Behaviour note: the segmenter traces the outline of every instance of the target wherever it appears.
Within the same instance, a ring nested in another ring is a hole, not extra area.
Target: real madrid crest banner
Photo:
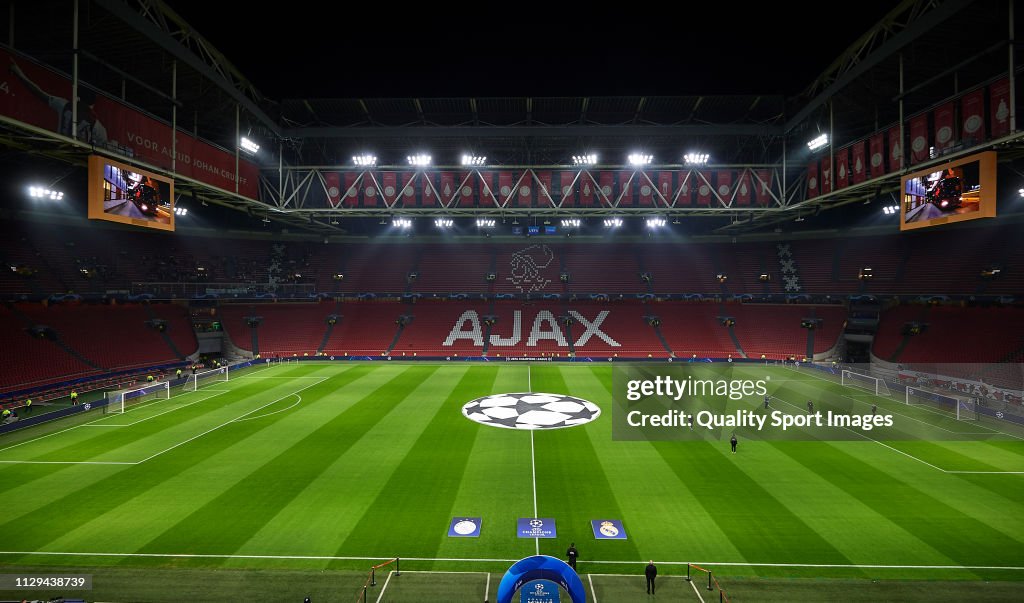
[[[592,520],[591,522],[594,535],[596,539],[604,540],[605,539],[627,539],[626,532],[620,520],[602,519],[604,520]]]

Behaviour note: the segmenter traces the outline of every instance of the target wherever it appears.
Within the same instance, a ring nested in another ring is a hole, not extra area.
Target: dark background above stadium
[[[305,98],[503,96],[582,96],[728,94],[797,94],[853,42],[894,7],[892,1],[859,2],[838,14],[824,11],[822,5],[725,2],[639,8],[627,5],[601,10],[578,4],[529,3],[480,5],[457,10],[430,5],[407,5],[385,13],[341,3],[293,2],[272,14],[238,3],[172,1],[168,4],[216,46],[271,99]]]
[[[710,151],[714,163],[779,162],[781,137],[652,135],[563,137],[498,136],[463,138],[374,137],[372,125],[419,124],[414,106],[423,103],[426,123],[439,129],[466,121],[471,98],[495,108],[482,120],[501,126],[535,121],[539,125],[573,123],[589,102],[585,125],[703,123],[779,124],[806,104],[808,86],[899,3],[867,1],[836,14],[816,4],[770,5],[740,3],[685,6],[682,10],[615,10],[519,5],[499,12],[492,7],[469,10],[404,9],[382,17],[359,8],[293,3],[270,12],[237,3],[168,2],[198,36],[203,37],[258,90],[257,104],[269,115],[296,128],[321,125],[361,128],[360,138],[285,140],[285,162],[323,165],[346,164],[356,149],[378,151],[382,164],[402,162],[410,148],[430,148],[437,163],[453,163],[470,141],[495,164],[565,164],[576,149],[589,146],[610,163],[623,162],[627,152],[643,146],[661,162],[679,162],[681,153],[696,146]],[[125,100],[162,120],[170,120],[170,103],[139,84],[168,92],[172,57],[110,11],[106,2],[81,1],[82,78],[110,94],[125,90]],[[919,82],[992,44],[982,33],[992,31],[1006,4],[992,3],[1000,10],[978,11],[979,2],[929,30],[903,55],[909,83]],[[895,54],[874,70],[847,85],[835,99],[834,147],[839,148],[892,121]],[[15,15],[15,48],[61,70],[70,71],[70,10],[65,2],[15,0],[12,12],[0,11],[0,32]],[[230,150],[235,147],[235,107],[222,89],[177,60],[179,119],[203,138]],[[764,234],[874,226],[897,228],[895,219],[880,210],[892,197],[868,193],[837,211],[793,210],[784,222],[753,229]],[[4,208],[13,212],[32,207],[22,198],[27,176],[39,173],[39,182],[73,181],[80,172],[16,152],[5,155],[5,180],[13,193]],[[180,228],[200,223],[208,227],[303,232],[302,224],[263,223],[262,208],[246,214],[205,207],[181,185],[181,201],[195,206]],[[1020,210],[1021,168],[1005,162],[1000,168],[1000,216]],[[806,132],[829,122],[821,107],[789,136],[790,183],[808,159],[801,152]],[[1006,67],[991,54],[958,68],[959,86],[973,86]],[[688,235],[707,234],[727,224],[730,218],[682,218],[671,230]],[[908,111],[919,110],[948,94],[949,76],[907,98]],[[375,234],[389,229],[376,218],[342,219],[341,227],[349,234]],[[276,141],[264,137],[263,166],[277,166]],[[258,120],[242,111],[242,126],[259,134]],[[433,231],[430,218],[419,220],[416,237]],[[373,112],[369,122],[355,109],[362,102]],[[634,233],[645,234],[640,218],[629,222]],[[132,76],[127,81],[111,65]]]

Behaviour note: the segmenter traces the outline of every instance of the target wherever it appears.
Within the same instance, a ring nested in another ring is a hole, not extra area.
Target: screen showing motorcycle
[[[174,231],[173,181],[169,178],[93,154],[89,159],[89,219],[99,219],[164,230]]]
[[[904,176],[901,181],[902,198],[900,230],[908,230],[967,220],[996,216],[996,152],[988,151],[952,161]]]

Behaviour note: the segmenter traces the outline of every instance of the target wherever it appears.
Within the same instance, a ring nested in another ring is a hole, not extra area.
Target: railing
[[[686,580],[690,583],[693,579],[691,573],[691,569],[695,570],[699,572],[703,572],[707,574],[707,590],[712,591],[718,590],[720,603],[729,603],[729,599],[724,590],[716,578],[714,578],[712,571],[688,562]]]
[[[316,295],[316,285],[312,283],[278,283],[212,282],[199,281],[195,282],[131,282],[130,294],[134,296],[149,295],[159,299],[191,298],[207,296],[246,298],[268,296],[297,298],[302,297],[311,297]]]
[[[388,560],[376,565],[372,566],[367,577],[356,598],[356,603],[368,603],[369,599],[368,589],[377,585],[376,578],[376,570],[393,563],[395,564],[395,575],[401,575],[400,568],[400,559],[396,557]]]

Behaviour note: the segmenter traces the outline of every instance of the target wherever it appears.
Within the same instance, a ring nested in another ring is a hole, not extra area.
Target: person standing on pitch
[[[807,404],[808,414],[813,414],[814,412],[814,406],[812,401],[808,400]]]
[[[767,393],[764,397],[764,408],[767,409],[769,408],[770,398],[770,397]]]
[[[730,441],[731,449],[732,453],[736,453],[737,446],[738,440],[734,433],[731,437]]]
[[[568,565],[576,572],[576,564],[578,556],[578,551],[575,546],[574,541],[567,550]]]
[[[655,594],[655,579],[657,575],[657,569],[653,561],[651,559],[645,569],[645,574],[647,586],[647,594]]]
[[[877,404],[872,404],[871,411],[872,416],[875,416],[877,412]]]

